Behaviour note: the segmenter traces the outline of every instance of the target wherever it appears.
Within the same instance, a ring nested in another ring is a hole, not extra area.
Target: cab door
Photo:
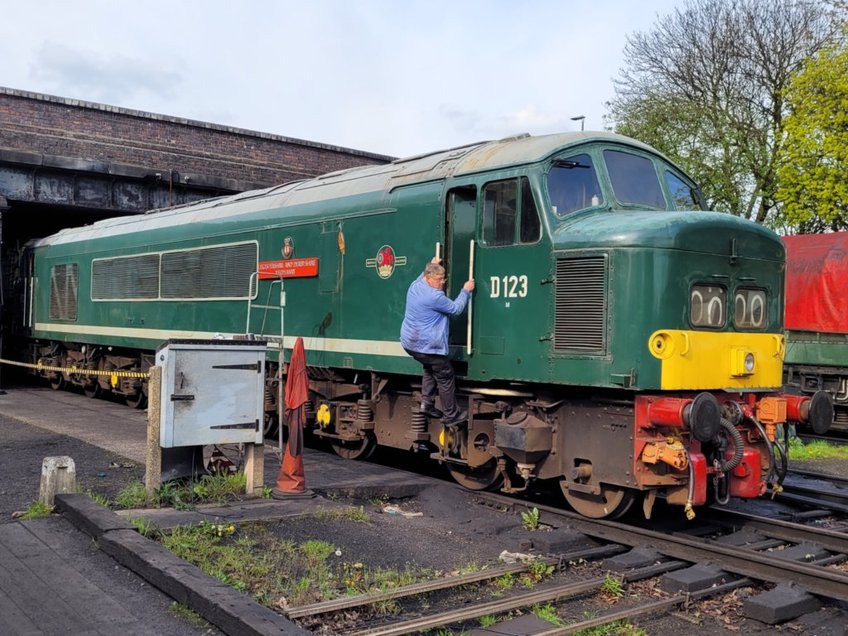
[[[451,199],[453,227],[449,228],[454,254],[450,276],[454,296],[469,275],[469,242],[473,237],[473,274],[476,284],[472,298],[471,341],[467,340],[467,321],[452,325],[452,339],[455,344],[463,344],[468,376],[480,380],[506,379],[541,380],[547,376],[547,361],[550,355],[550,310],[553,293],[549,242],[542,229],[540,210],[528,176],[517,175],[482,183],[472,207],[470,190],[457,193]],[[471,216],[474,207],[472,229]]]
[[[444,253],[442,255],[443,263],[446,268],[447,280],[445,292],[451,299],[456,298],[470,274],[471,242],[476,239],[477,213],[477,189],[474,185],[449,189],[446,201],[446,224]],[[462,314],[451,319],[450,336],[451,353],[454,358],[464,359],[467,346],[468,320],[468,310]]]

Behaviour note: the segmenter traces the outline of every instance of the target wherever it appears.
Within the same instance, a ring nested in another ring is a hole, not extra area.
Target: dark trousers
[[[445,355],[432,354],[415,352],[407,350],[408,354],[422,364],[423,368],[422,385],[422,402],[433,406],[437,392],[441,402],[441,408],[445,420],[450,420],[456,417],[459,413],[455,395],[455,375],[449,358]]]

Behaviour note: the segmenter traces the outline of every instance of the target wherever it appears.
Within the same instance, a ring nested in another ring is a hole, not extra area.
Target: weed
[[[500,576],[496,578],[492,581],[495,586],[500,592],[504,592],[512,588],[515,583],[515,579],[513,575],[509,573]]]
[[[535,506],[533,509],[521,513],[522,524],[524,528],[530,531],[535,531],[539,529],[540,523],[540,512]]]
[[[139,481],[133,481],[116,495],[115,502],[118,507],[124,509],[134,509],[146,507],[148,504],[148,500],[145,485]]]
[[[168,609],[168,613],[174,616],[182,619],[199,628],[209,628],[210,624],[201,616],[187,606],[175,601],[171,603]]]
[[[586,629],[576,632],[576,636],[646,636],[646,631],[635,626],[623,619],[603,625]],[[591,619],[591,616],[586,617]]]
[[[520,575],[520,582],[526,587],[530,587],[550,576],[554,573],[555,567],[542,561],[536,560],[531,563],[529,569]]]
[[[310,515],[317,520],[324,521],[346,520],[358,523],[370,523],[371,519],[367,512],[366,513],[363,506],[357,508],[349,507],[340,509],[334,508],[319,508]]]
[[[607,575],[601,586],[600,591],[601,595],[608,600],[612,601],[616,600],[624,595],[624,589],[622,581],[620,579],[610,575]]]
[[[261,491],[261,497],[265,499],[269,499],[273,497],[272,496],[273,488],[269,486],[265,485],[263,485]]]
[[[96,503],[102,506],[106,507],[110,507],[111,503],[107,496],[95,492],[89,489],[84,490],[78,485],[76,489],[78,493],[86,495]]]
[[[243,473],[215,473],[207,475],[203,475],[199,481],[195,483],[192,489],[193,494],[199,499],[205,502],[222,503],[235,498],[245,493],[246,481],[246,475]]]
[[[485,615],[480,617],[479,621],[482,628],[486,628],[494,626],[498,622],[496,617],[491,615]]]
[[[557,626],[564,626],[565,622],[560,617],[557,613],[555,607],[549,603],[548,604],[542,605],[536,604],[531,609],[532,613],[540,619]]]
[[[50,506],[39,501],[35,501],[30,504],[25,512],[21,515],[20,519],[25,520],[30,520],[49,517],[54,510],[53,506]]]
[[[135,528],[140,535],[149,538],[156,536],[158,531],[153,522],[143,517],[132,517],[128,520]]]
[[[355,594],[395,588],[422,580],[433,573],[423,570],[408,570],[371,569],[360,563],[339,562],[335,546],[323,541],[308,541],[298,544],[276,538],[260,524],[241,524],[237,527],[225,524],[204,523],[189,527],[179,527],[160,539],[167,548],[183,558],[197,565],[206,573],[231,586],[252,595],[256,600],[271,606],[296,606],[335,598],[345,594]],[[396,603],[386,602],[374,605],[375,613],[393,614],[401,610]]]

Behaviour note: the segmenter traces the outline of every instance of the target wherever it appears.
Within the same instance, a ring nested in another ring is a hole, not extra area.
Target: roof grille
[[[556,284],[554,350],[560,352],[573,352],[599,354],[606,354],[606,300],[607,258],[605,255],[556,260]]]

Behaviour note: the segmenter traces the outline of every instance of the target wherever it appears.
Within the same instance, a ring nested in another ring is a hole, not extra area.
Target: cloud
[[[66,96],[75,95],[87,100],[118,104],[126,104],[129,100],[146,97],[168,99],[176,97],[184,80],[180,73],[162,65],[120,55],[111,55],[73,48],[52,42],[45,42],[35,53],[31,66],[31,77],[52,87],[53,91]]]

